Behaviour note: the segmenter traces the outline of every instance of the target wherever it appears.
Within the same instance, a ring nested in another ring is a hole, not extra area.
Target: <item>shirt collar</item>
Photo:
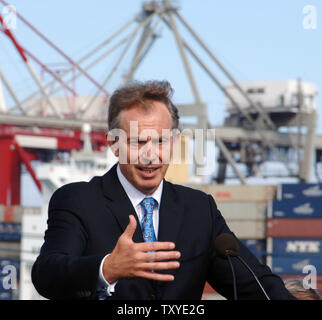
[[[148,197],[152,197],[157,201],[158,205],[159,207],[160,205],[161,198],[163,187],[163,179],[160,184],[154,193],[150,195],[146,195],[134,187],[126,178],[121,172],[119,164],[117,166],[117,175],[121,184],[129,198],[134,208],[136,208],[141,202],[144,198]]]

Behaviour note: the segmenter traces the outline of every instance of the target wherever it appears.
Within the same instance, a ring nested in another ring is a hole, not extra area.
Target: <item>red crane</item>
[[[55,117],[54,119],[28,116],[25,110],[2,74],[0,79],[5,80],[8,89],[15,99],[18,107],[25,117],[20,117],[18,121],[14,116],[7,115],[5,123],[0,125],[0,204],[9,205],[20,205],[21,199],[20,188],[21,166],[23,163],[31,175],[39,190],[41,190],[41,184],[36,175],[31,164],[31,160],[36,160],[42,157],[42,153],[47,150],[58,151],[65,151],[78,150],[82,148],[82,134],[81,129],[82,123],[79,121],[64,121],[64,116],[56,107],[51,96],[47,91],[45,86],[34,69],[29,59],[30,58],[63,87],[69,91],[73,96],[77,96],[76,92],[54,72],[29,51],[21,46],[8,26],[0,14],[0,29],[11,41],[27,68],[32,78],[34,79]],[[39,31],[18,13],[16,13],[18,18],[55,50],[105,95],[107,100],[109,93],[83,69],[66,54],[49,40]],[[94,150],[99,150],[106,145],[105,128],[105,123],[98,123],[93,129],[91,136]],[[5,1],[0,0],[1,4],[8,5]]]

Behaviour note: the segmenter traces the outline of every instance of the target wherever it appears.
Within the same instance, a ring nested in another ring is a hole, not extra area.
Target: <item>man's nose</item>
[[[158,149],[156,145],[157,144],[152,143],[152,142],[150,139],[144,146],[141,155],[141,160],[144,164],[148,164],[153,162],[158,156]]]

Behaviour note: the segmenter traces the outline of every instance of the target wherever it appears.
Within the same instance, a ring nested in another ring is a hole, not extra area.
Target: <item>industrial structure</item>
[[[122,82],[133,80],[135,72],[158,38],[157,30],[161,22],[172,31],[194,96],[194,101],[188,105],[178,105],[180,116],[185,117],[197,117],[197,123],[189,128],[210,128],[207,113],[213,111],[211,106],[207,107],[202,101],[188,58],[193,58],[227,97],[229,115],[224,126],[216,128],[215,141],[220,151],[218,174],[216,180],[224,183],[226,167],[229,163],[242,183],[247,184],[245,178],[238,169],[237,163],[244,163],[249,167],[249,176],[256,171],[256,166],[266,161],[268,152],[275,154],[292,176],[297,176],[302,181],[309,181],[311,177],[310,169],[314,161],[320,161],[322,146],[321,137],[315,137],[316,107],[309,110],[306,106],[305,82],[302,90],[300,79],[293,94],[297,96],[292,105],[279,101],[280,107],[277,111],[277,105],[264,105],[256,98],[261,92],[253,93],[251,87],[239,84],[181,15],[173,1],[151,1],[143,4],[141,12],[93,50],[76,62],[55,45],[30,23],[17,12],[17,17],[30,29],[61,55],[70,66],[61,73],[55,73],[15,39],[14,34],[0,16],[1,30],[16,49],[31,77],[37,85],[39,90],[22,99],[9,82],[5,74],[0,70],[1,83],[5,89],[1,91],[0,137],[1,141],[0,178],[0,204],[20,204],[20,183],[21,163],[24,163],[39,188],[41,187],[30,163],[34,159],[49,160],[59,151],[79,150],[82,146],[81,127],[88,122],[92,129],[92,143],[95,150],[100,150],[106,146],[105,137],[106,128],[105,119],[109,94],[107,89],[110,80],[121,64],[126,53],[136,40],[136,49],[129,68]],[[205,64],[197,51],[197,46],[190,45],[179,32],[178,23],[182,24],[197,42],[199,49],[204,51],[228,78],[232,84],[228,87],[223,85],[212,71],[210,66]],[[117,49],[121,50],[118,61],[112,67],[104,82],[100,84],[89,73],[90,69]],[[91,98],[78,95],[71,84],[79,77],[85,78],[98,91]],[[296,172],[289,168],[287,159],[281,157],[278,148],[293,149],[297,150],[299,167]],[[10,95],[15,104],[8,109],[3,91]],[[44,83],[40,76],[40,72],[47,73],[52,79]],[[297,132],[279,131],[281,127],[297,128]],[[63,90],[69,94],[64,97],[57,95]],[[317,92],[309,92],[313,102]],[[1,0],[2,5],[8,5],[5,1]],[[39,73],[33,65],[38,65]],[[260,87],[256,83],[255,90]],[[91,63],[86,64],[91,57]]]
[[[297,178],[299,182],[310,182],[312,178],[312,168],[322,161],[322,137],[316,135],[317,112],[316,98],[317,92],[315,85],[298,79],[293,79],[282,81],[259,81],[248,83],[238,82],[179,12],[179,8],[173,0],[143,2],[142,9],[134,17],[92,50],[76,61],[55,45],[20,14],[16,13],[21,23],[60,55],[67,67],[58,73],[36,57],[36,52],[32,52],[17,40],[15,33],[6,24],[5,20],[0,14],[0,36],[6,37],[6,41],[15,48],[17,54],[22,60],[30,77],[37,86],[37,90],[22,98],[12,85],[0,65],[0,205],[17,206],[21,205],[21,180],[22,164],[24,164],[40,191],[46,178],[38,176],[31,163],[34,160],[49,162],[63,154],[71,154],[76,150],[82,150],[86,141],[86,133],[94,152],[106,152],[106,119],[109,96],[109,83],[123,63],[125,57],[134,46],[134,53],[121,84],[135,79],[135,73],[159,37],[158,29],[161,24],[169,28],[175,40],[194,99],[190,104],[177,104],[181,118],[192,117],[196,119],[194,124],[181,123],[181,129],[215,129],[215,135],[210,134],[205,137],[219,148],[219,157],[212,162],[218,162],[218,171],[211,180],[223,184],[227,178],[228,166],[243,186],[247,183],[248,176],[261,175],[261,165],[272,159],[282,164],[289,176]],[[223,125],[215,128],[209,123],[208,114],[215,111],[213,106],[207,106],[203,101],[198,88],[198,80],[194,77],[191,65],[192,58],[218,89],[222,90],[227,99],[226,108],[227,116]],[[90,73],[91,69],[117,51],[118,58],[101,84]],[[79,79],[83,79],[97,91],[91,96],[78,94],[74,84]],[[209,65],[200,57],[205,53],[229,81],[230,85],[224,85]],[[32,226],[35,212],[31,211],[17,222],[32,221],[28,225],[29,234],[33,232]],[[179,23],[197,43],[191,45],[179,31]],[[28,252],[31,243],[24,239],[22,246],[32,260],[36,252]],[[290,166],[290,152],[292,152],[297,166]],[[247,168],[246,174],[241,173],[240,164]],[[91,128],[90,132],[84,132],[83,127]],[[39,239],[35,239],[35,249],[39,244]],[[8,6],[5,0],[0,0],[4,6]],[[41,229],[46,222],[42,219]],[[6,103],[10,98],[11,104]]]

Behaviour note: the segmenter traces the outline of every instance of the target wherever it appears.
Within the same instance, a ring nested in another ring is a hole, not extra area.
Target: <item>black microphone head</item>
[[[214,244],[215,249],[218,254],[223,258],[227,258],[227,255],[231,255],[234,256],[238,255],[239,249],[238,243],[234,236],[230,234],[226,233],[222,233],[224,234],[221,234],[215,239]]]

